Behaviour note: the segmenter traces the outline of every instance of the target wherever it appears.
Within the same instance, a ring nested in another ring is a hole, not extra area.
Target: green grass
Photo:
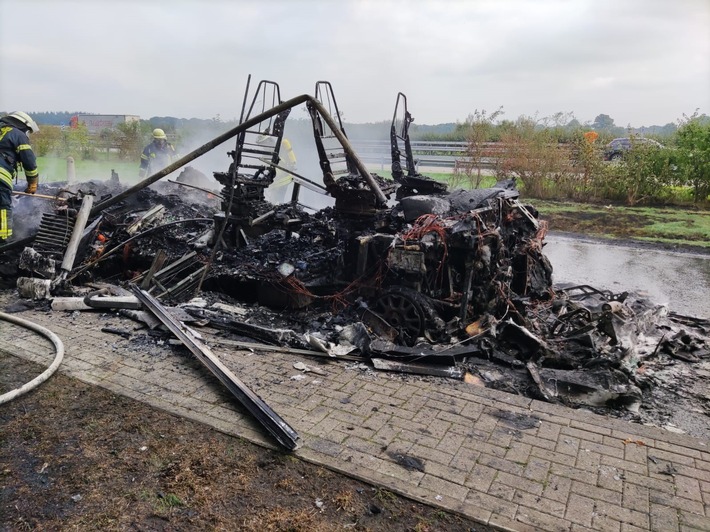
[[[102,160],[100,155],[98,160],[82,160],[75,157],[75,171],[77,181],[81,182],[93,180],[110,180],[112,168],[118,173],[122,182],[138,182],[138,175],[139,161]],[[62,182],[67,180],[67,163],[66,158],[46,157],[38,157],[37,160],[41,182]]]
[[[710,211],[701,209],[680,207],[670,208],[607,206],[536,200],[532,204],[540,211],[542,217],[559,221],[558,226],[565,227],[569,226],[571,231],[613,237],[628,237],[641,240],[680,245],[691,245],[705,247],[710,247]]]
[[[463,181],[463,177],[459,183],[454,180],[452,172],[423,172],[422,175],[446,184],[451,188],[456,188],[469,189],[473,187],[469,184]],[[381,167],[371,167],[367,168],[372,172],[387,179],[392,179],[391,171],[387,170],[382,170]],[[492,176],[484,176],[482,180],[480,188],[492,187],[496,183],[497,179]]]

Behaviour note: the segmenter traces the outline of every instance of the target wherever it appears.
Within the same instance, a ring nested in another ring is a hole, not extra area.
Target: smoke
[[[19,240],[33,235],[37,232],[42,218],[45,213],[54,213],[54,202],[49,199],[40,198],[39,196],[30,196],[14,195],[12,199],[13,207],[13,240]],[[16,189],[18,191],[23,191],[25,187]],[[42,193],[41,189],[38,193]]]
[[[310,120],[292,119],[298,108],[294,108],[285,124],[284,137],[290,144],[296,159],[295,173],[323,186],[322,175]],[[228,154],[236,148],[236,136],[217,146],[191,162],[189,166],[205,175],[207,179],[200,184],[201,187],[217,191],[221,190],[221,186],[213,177],[214,172],[227,172],[232,159]],[[181,157],[207,143],[226,131],[236,126],[236,123],[215,122],[210,126],[180,132],[180,144],[176,147]],[[266,199],[276,204],[290,201],[293,189],[293,185],[284,172],[279,171],[274,183],[266,192]],[[301,186],[299,193],[299,202],[316,210],[334,205],[334,199]],[[287,166],[287,153],[282,145],[280,166]],[[166,178],[170,180],[179,179],[176,172]],[[166,191],[165,187],[160,186],[157,190]],[[252,130],[259,130],[256,125]]]
[[[323,176],[315,143],[311,120],[287,120],[284,130],[284,138],[289,141],[296,159],[296,167],[295,172],[309,180],[323,186]],[[299,193],[299,203],[309,207],[314,210],[319,210],[336,204],[334,198],[311,190],[301,186]],[[288,187],[285,194],[286,202],[290,200],[293,187],[293,182]],[[267,192],[270,196],[275,194],[273,185]]]

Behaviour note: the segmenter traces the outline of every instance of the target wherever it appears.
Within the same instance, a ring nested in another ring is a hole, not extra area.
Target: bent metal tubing
[[[379,205],[385,205],[388,200],[359,157],[346,137],[325,108],[316,99],[309,95],[304,94],[281,103],[270,109],[245,121],[201,146],[159,171],[120,193],[94,205],[90,213],[93,216],[159,180],[249,128],[281,112],[307,102],[311,102],[331,129],[343,147],[344,151],[352,157],[361,176],[367,183],[377,198]],[[34,239],[34,235],[23,239],[0,245],[0,253],[13,248],[29,243]]]
[[[355,152],[346,136],[342,133],[333,119],[319,101],[308,94],[304,94],[283,102],[268,110],[245,121],[201,146],[152,175],[147,177],[142,181],[127,189],[117,195],[95,205],[91,212],[91,216],[121,201],[127,197],[159,180],[240,133],[261,122],[286,110],[307,102],[311,102],[331,129],[347,153],[352,156],[361,176],[372,189],[380,204],[385,204],[387,199],[379,187]]]

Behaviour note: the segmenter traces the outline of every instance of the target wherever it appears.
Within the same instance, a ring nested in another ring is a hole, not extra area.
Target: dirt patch
[[[0,530],[63,529],[94,530],[165,530],[324,531],[347,528],[354,530],[485,531],[493,529],[402,497],[384,489],[369,485],[302,461],[290,455],[268,450],[96,387],[57,373],[36,390],[0,408]],[[7,391],[31,379],[44,369],[40,366],[0,352],[0,392]]]
[[[545,213],[544,219],[549,222],[550,231],[559,231],[590,234],[600,236],[605,235],[620,238],[634,238],[642,235],[641,227],[651,222],[649,217],[641,215],[620,215],[615,212],[604,213],[583,211],[570,212]]]

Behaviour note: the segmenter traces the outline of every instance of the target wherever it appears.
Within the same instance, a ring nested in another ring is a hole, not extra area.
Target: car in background
[[[655,148],[663,148],[663,145],[656,141],[655,140],[642,137],[625,138],[617,138],[608,143],[604,149],[603,158],[606,161],[619,161],[623,159],[624,154],[634,147],[643,146]]]

